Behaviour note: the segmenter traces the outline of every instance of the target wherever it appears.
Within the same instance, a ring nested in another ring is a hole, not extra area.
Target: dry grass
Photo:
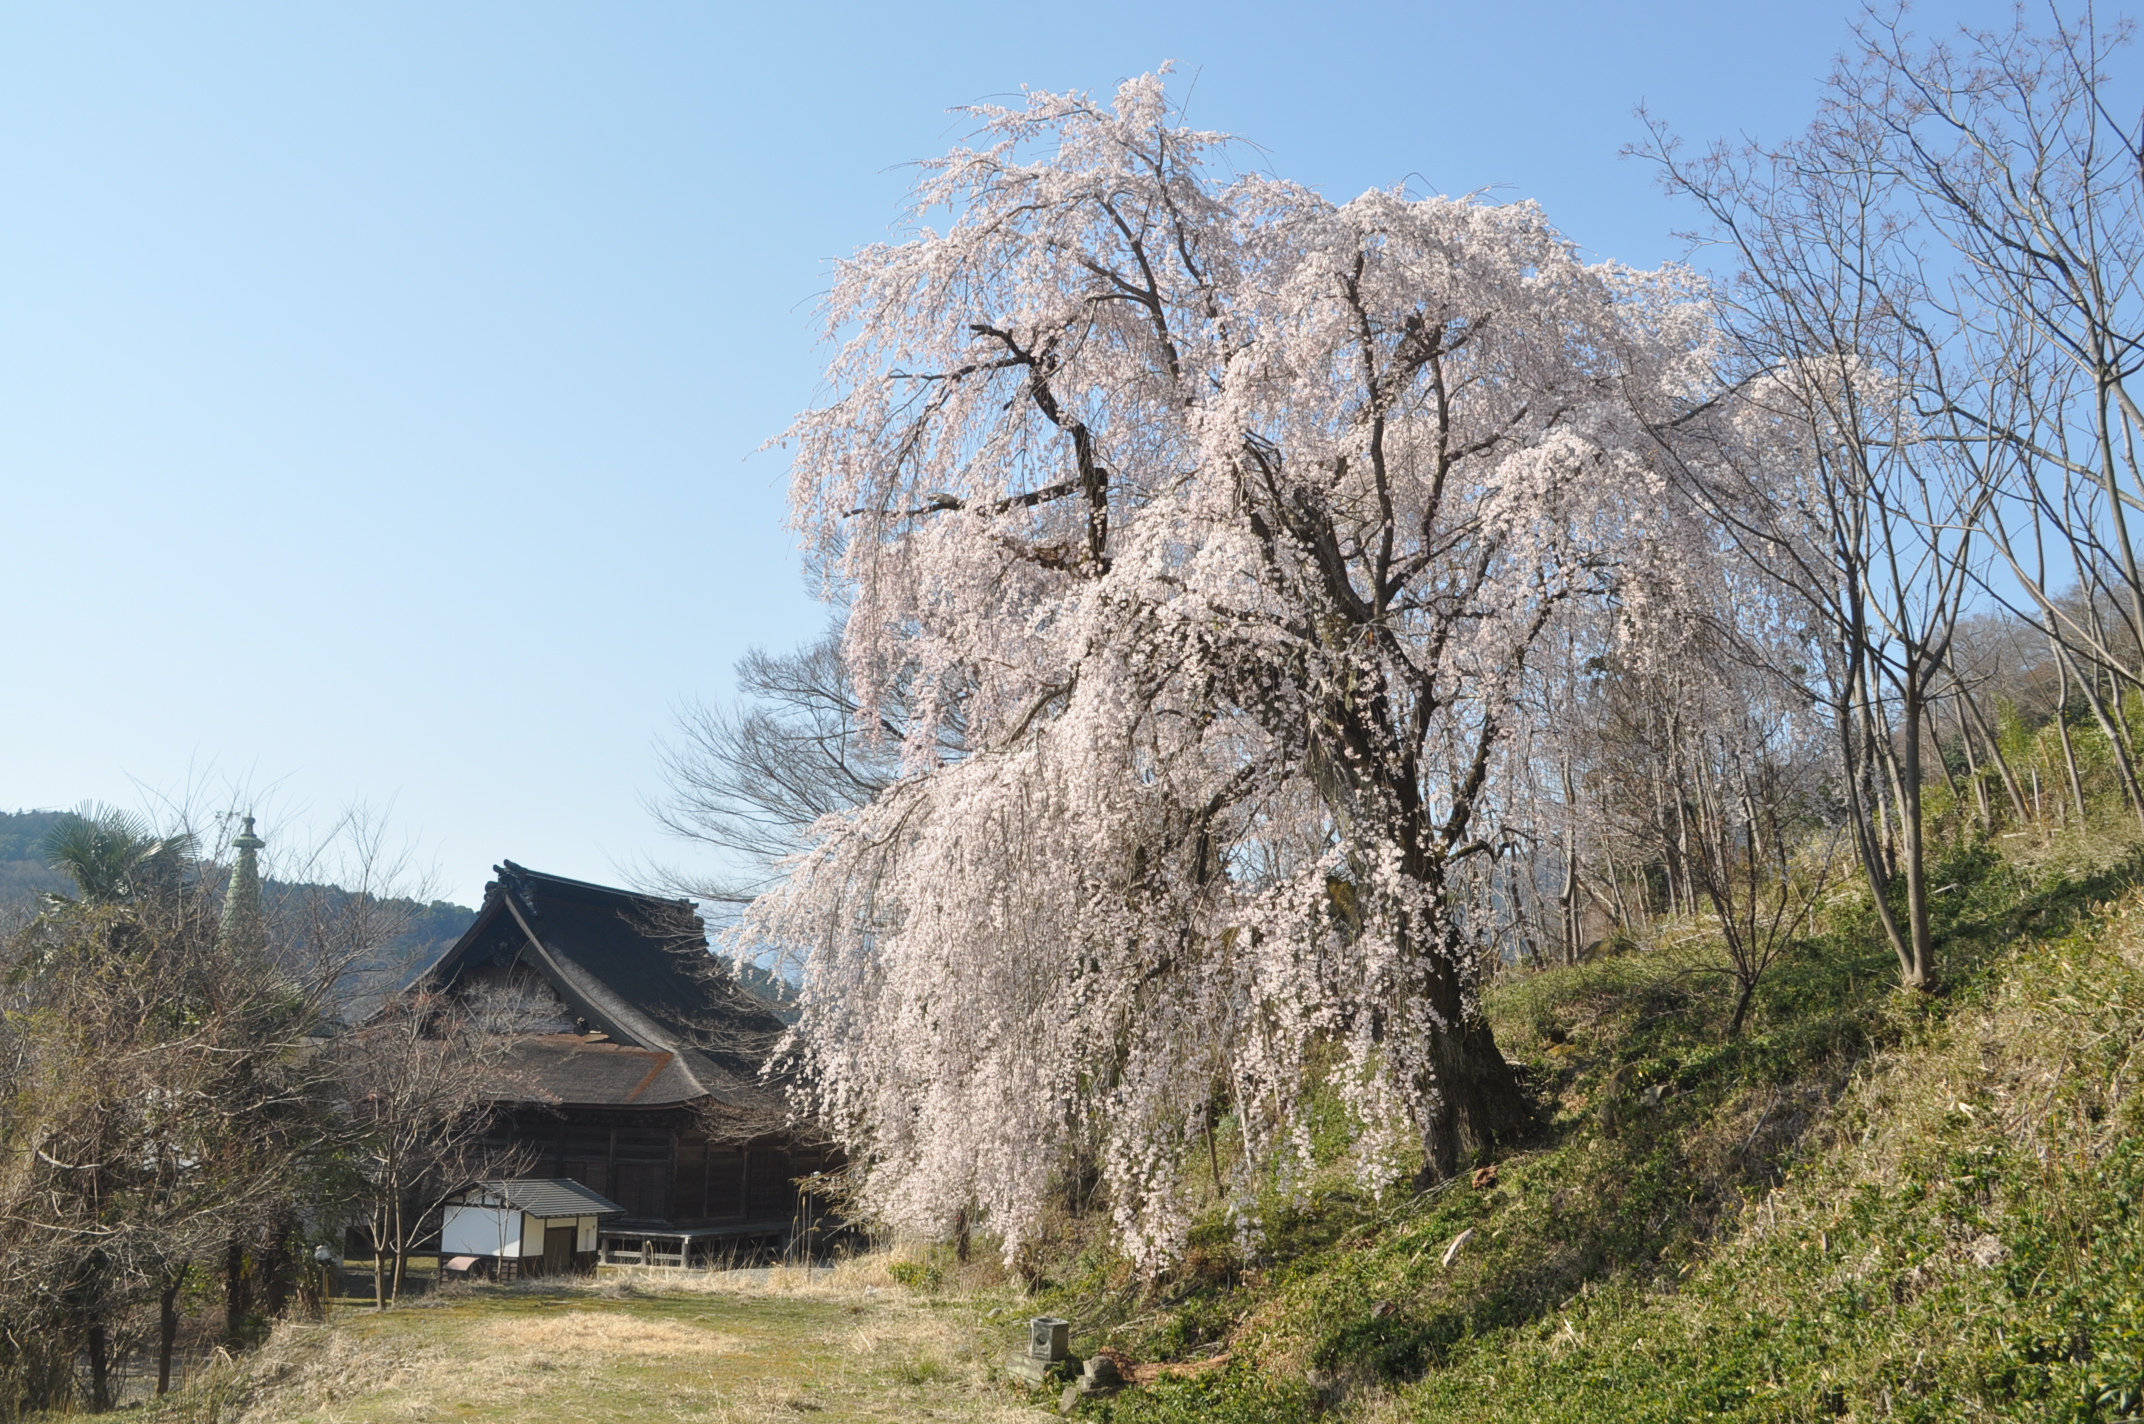
[[[284,1327],[261,1353],[212,1374],[156,1412],[160,1424],[379,1424],[407,1420],[603,1420],[607,1424],[683,1420],[746,1424],[811,1417],[817,1424],[922,1418],[990,1422],[1037,1418],[1036,1400],[1005,1375],[1014,1331],[988,1300],[923,1297],[894,1285],[885,1258],[865,1257],[832,1268],[696,1273],[606,1273],[599,1281],[466,1289],[383,1314],[349,1309],[325,1327]]]
[[[683,1271],[654,1268],[605,1268],[593,1288],[610,1298],[625,1298],[637,1294],[693,1295],[742,1295],[821,1300],[863,1300],[878,1295],[907,1295],[890,1273],[899,1257],[894,1253],[874,1252],[819,1266],[779,1265],[764,1268],[708,1271]]]
[[[631,1316],[574,1310],[548,1313],[541,1318],[511,1318],[480,1334],[484,1343],[505,1354],[528,1362],[620,1358],[676,1359],[737,1354],[749,1348],[742,1338],[661,1320],[645,1320]]]

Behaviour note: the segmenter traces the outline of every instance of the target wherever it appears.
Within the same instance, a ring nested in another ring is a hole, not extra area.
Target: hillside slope
[[[1137,1289],[1119,1262],[1066,1225],[1066,1253],[1044,1274],[1043,1302],[1077,1322],[1076,1350],[1112,1345],[1137,1358],[1203,1362],[1159,1383],[1081,1407],[1109,1420],[1357,1418],[1471,1421],[2144,1418],[2144,1148],[2135,1083],[2144,1028],[2144,896],[2127,846],[2019,838],[1962,852],[1941,868],[1946,993],[1922,1002],[1901,997],[1863,906],[1842,897],[1824,934],[1772,978],[1749,1030],[1727,1041],[1727,988],[1702,933],[1600,962],[1513,977],[1493,990],[1490,1008],[1506,1051],[1523,1063],[1545,1111],[1537,1137],[1484,1172],[1413,1198],[1375,1201],[1350,1188],[1337,1163],[1297,1194],[1269,1198],[1263,1239],[1242,1240],[1214,1210],[1178,1275],[1157,1293]]]

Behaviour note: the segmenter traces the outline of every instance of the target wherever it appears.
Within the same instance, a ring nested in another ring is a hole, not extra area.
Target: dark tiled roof
[[[706,1094],[678,1054],[565,1033],[527,1036],[515,1042],[508,1055],[501,1096],[547,1102],[620,1106],[660,1106],[692,1101]]]
[[[747,991],[707,948],[704,925],[689,903],[533,872],[508,860],[497,868],[476,921],[422,978],[436,987],[450,988],[467,968],[514,964],[541,974],[589,1029],[607,1035],[613,1047],[591,1053],[587,1042],[568,1035],[533,1035],[515,1058],[539,1090],[513,1096],[556,1103],[659,1105],[708,1098],[756,1117],[777,1110],[778,1096],[760,1081],[759,1069],[787,1027],[765,1002]],[[668,1061],[620,1058],[620,1048],[667,1056]]]
[[[508,1206],[534,1216],[551,1218],[586,1215],[623,1216],[623,1208],[590,1189],[570,1179],[510,1179],[479,1182],[462,1194],[465,1198],[478,1192],[500,1199]]]

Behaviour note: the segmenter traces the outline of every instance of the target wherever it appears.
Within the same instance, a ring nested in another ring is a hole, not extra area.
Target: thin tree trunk
[[[1614,839],[1612,828],[1603,817],[1601,842],[1603,858],[1606,866],[1613,907],[1618,927],[1628,934],[1634,926],[1623,889],[1621,875],[1613,847]]]
[[[1865,688],[1863,701],[1859,709],[1869,798],[1872,805],[1878,847],[1886,885],[1898,875],[1898,840],[1893,832],[1896,825],[1891,784],[1895,755],[1890,745],[1889,728],[1882,718],[1880,702]]]
[[[385,1241],[389,1223],[387,1209],[383,1206],[376,1206],[373,1225],[373,1255],[376,1310],[384,1310],[387,1300],[388,1274]]]
[[[1648,775],[1652,793],[1652,817],[1655,828],[1655,843],[1660,846],[1667,914],[1671,919],[1679,913],[1678,892],[1673,841],[1670,835],[1665,795],[1658,758],[1649,758]],[[1648,710],[1647,718],[1648,732],[1652,732],[1653,716]]]
[[[1671,803],[1675,819],[1674,861],[1681,873],[1680,901],[1681,913],[1695,916],[1697,909],[1691,863],[1688,800],[1686,788],[1687,770],[1681,763],[1679,719],[1670,718],[1668,732],[1673,780]]]
[[[1923,828],[1920,756],[1923,708],[1918,685],[1910,676],[1902,699],[1902,714],[1905,721],[1903,754],[1904,762],[1899,780],[1903,861],[1905,870],[1912,958],[1907,967],[1907,986],[1924,992],[1934,987],[1935,974],[1928,908],[1925,848]]]
[[[1906,881],[1908,952],[1900,961],[1904,986],[1922,991],[1932,987],[1931,971],[1932,953],[1927,920],[1924,841],[1921,811],[1920,739],[1922,708],[1913,674],[1909,669],[1901,695],[1901,714],[1904,726],[1896,737],[1886,733],[1878,744],[1886,780],[1896,809],[1899,838],[1895,865]]]
[[[257,1261],[263,1305],[270,1320],[282,1317],[287,1307],[292,1276],[289,1244],[294,1225],[289,1218],[280,1214],[271,1222],[266,1243]]]
[[[1952,799],[1953,804],[1963,806],[1963,797],[1959,784],[1945,757],[1939,744],[1931,747],[1937,764],[1944,778]],[[1931,710],[1929,724],[1932,734],[1940,735],[1940,723]]]
[[[244,1343],[252,1307],[250,1283],[246,1269],[247,1263],[245,1246],[242,1238],[234,1234],[229,1240],[226,1253],[226,1340],[233,1348]]]
[[[2028,819],[2023,791],[2001,748],[1999,736],[1989,725],[1972,697],[1961,690],[1963,705],[1972,716],[1981,733],[1991,761],[1996,767],[2020,824]]]
[[[177,1301],[190,1268],[190,1263],[182,1263],[166,1279],[159,1296],[158,1367],[156,1393],[160,1397],[169,1392],[175,1343],[179,1325]]]
[[[1845,699],[1832,705],[1844,760],[1849,818],[1855,845],[1871,895],[1873,908],[1885,935],[1903,966],[1911,963],[1912,948],[1887,899],[1891,876],[1882,858],[1876,830],[1871,821],[1866,786],[1868,769],[1862,757],[1867,748],[1857,706],[1856,675],[1850,673]]]
[[[104,1321],[100,1318],[91,1321],[87,1328],[87,1342],[91,1380],[90,1412],[101,1413],[111,1410],[112,1405],[110,1386],[107,1330]]]
[[[1563,949],[1562,961],[1568,965],[1577,963],[1581,946],[1579,940],[1577,896],[1579,878],[1574,823],[1576,814],[1575,795],[1569,754],[1562,757],[1562,774],[1565,816],[1563,830],[1563,880],[1559,895]]]
[[[2067,660],[2055,649],[2060,685],[2060,691],[2056,715],[2056,722],[2063,752],[2067,777],[2079,828],[2084,826],[2087,814],[2071,734],[2067,722],[2069,674]]]
[[[2144,791],[2139,788],[2127,747],[2107,713],[2097,685],[2097,669],[2089,679],[2079,671],[2079,682],[2094,717],[2110,746],[2125,795],[2140,824],[2144,824]]]
[[[2121,735],[2121,745],[2125,751],[2135,747],[2135,742],[2127,712],[2127,698],[2121,683],[2110,671],[2109,678],[2108,701],[2116,725]]]
[[[1959,730],[1968,766],[1968,772],[1975,794],[1980,822],[1984,830],[1992,830],[1992,812],[1987,796],[1984,776],[1975,750],[1974,739],[1963,709],[1957,712]],[[1962,690],[1956,696],[1961,702],[1965,695]]]
[[[2144,643],[2144,583],[2129,532],[2117,466],[2111,423],[2113,392],[2122,385],[2121,361],[2110,358],[2100,337],[2095,332],[2094,373],[2097,404],[2097,432],[2100,456],[2102,484],[2108,495],[2108,510],[2113,524],[2114,542],[2120,556],[2129,594],[2129,624],[2132,637]],[[2126,735],[2127,720],[2121,709],[2119,684],[2114,687],[2117,719]],[[2126,755],[2129,744],[2125,739],[2122,752]],[[2096,616],[2097,599],[2091,600]]]
[[[403,1284],[407,1254],[405,1203],[399,1196],[393,1206],[393,1278],[389,1299],[398,1303]]]
[[[1739,989],[1737,999],[1726,1035],[1729,1040],[1737,1038],[1742,1029],[1758,983],[1758,977],[1737,971],[1737,977]]]

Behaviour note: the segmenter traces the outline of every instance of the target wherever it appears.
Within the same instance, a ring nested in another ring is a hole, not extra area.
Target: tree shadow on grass
[[[1499,1031],[1543,1106],[1540,1128],[1504,1164],[1500,1186],[1434,1206],[1410,1227],[1405,1258],[1372,1242],[1315,1248],[1296,1268],[1312,1359],[1321,1367],[1404,1381],[1437,1367],[1475,1337],[1540,1321],[1594,1288],[1666,1289],[1778,1181],[1863,1062],[1898,1039],[1912,1021],[1947,1013],[1952,999],[1903,999],[1895,962],[1866,905],[1842,903],[1823,932],[1796,946],[1760,987],[1757,1011],[1741,1036],[1726,1040],[1727,986],[1687,956],[1636,953],[1613,963],[1541,974],[1505,999]],[[2144,848],[2075,874],[2032,875],[1984,845],[1963,848],[1942,860],[1936,931],[1950,983],[1961,990],[1984,977],[2018,938],[2067,935],[2087,923],[2097,909],[2144,882]],[[1454,1236],[1471,1224],[1478,1234],[1450,1269],[1416,1238]]]
[[[1937,862],[1933,922],[1950,991],[1924,999],[1900,994],[1897,965],[1865,900],[1844,894],[1764,980],[1743,1034],[1725,1037],[1732,996],[1715,952],[1696,940],[1524,976],[1497,986],[1489,1002],[1498,1035],[1539,1109],[1530,1131],[1501,1150],[1497,1182],[1478,1188],[1464,1177],[1407,1200],[1374,1196],[1330,1174],[1306,1195],[1270,1203],[1257,1244],[1247,1247],[1218,1208],[1195,1232],[1185,1269],[1112,1317],[1152,1322],[1111,1339],[1151,1358],[1192,1357],[1238,1344],[1251,1327],[1266,1345],[1340,1378],[1417,1379],[1489,1337],[1550,1318],[1589,1292],[1668,1289],[1778,1183],[1860,1065],[1914,1027],[1950,1012],[2022,936],[2055,937],[2084,925],[2098,907],[2144,882],[2144,848],[2066,874],[2017,866],[1986,843],[1958,848]]]

